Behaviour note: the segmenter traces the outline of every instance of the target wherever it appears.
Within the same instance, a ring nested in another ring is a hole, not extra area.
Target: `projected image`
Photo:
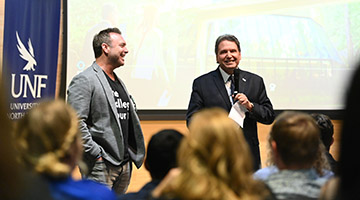
[[[268,95],[271,99],[275,109],[340,109],[344,106],[342,100],[347,81],[359,56],[360,36],[360,1],[354,1],[342,1],[330,0],[317,4],[312,1],[303,1],[289,5],[286,0],[264,1],[220,0],[202,0],[198,1],[182,0],[177,1],[163,0],[150,1],[142,0],[134,2],[109,0],[97,1],[93,0],[87,1],[73,0],[68,2],[68,84],[74,75],[90,66],[95,59],[92,47],[92,39],[95,34],[106,27],[117,27],[121,30],[126,41],[129,52],[125,58],[125,65],[115,71],[126,84],[129,91],[135,99],[138,109],[187,109],[193,80],[197,77],[217,68],[214,50],[215,40],[219,35],[227,33],[235,35],[241,42],[242,59],[239,68],[258,74],[264,78]]]

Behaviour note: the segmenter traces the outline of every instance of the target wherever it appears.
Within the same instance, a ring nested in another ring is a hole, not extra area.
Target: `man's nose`
[[[227,52],[226,55],[226,57],[231,57],[231,52]]]

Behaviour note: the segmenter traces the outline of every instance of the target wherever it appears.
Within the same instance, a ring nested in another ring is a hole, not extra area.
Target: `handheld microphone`
[[[234,98],[239,92],[239,81],[240,75],[239,77],[240,73],[240,69],[239,68],[235,68],[237,69],[234,69]]]

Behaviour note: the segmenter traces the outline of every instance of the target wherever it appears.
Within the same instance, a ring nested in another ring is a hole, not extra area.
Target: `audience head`
[[[17,152],[15,150],[12,136],[11,135],[12,128],[12,123],[9,119],[7,115],[8,112],[7,101],[2,81],[0,81],[0,124],[1,128],[0,139],[0,149],[2,156],[2,161],[0,165],[0,175],[1,179],[0,184],[0,199],[17,199],[23,188],[24,187],[23,182],[21,179],[23,175],[22,170],[16,161]]]
[[[264,185],[258,185],[258,182],[253,180],[252,175],[253,171],[252,160],[250,152],[242,131],[236,123],[228,117],[228,113],[220,108],[214,108],[210,109],[205,109],[195,114],[189,127],[189,135],[185,137],[180,146],[178,152],[178,161],[180,173],[163,191],[164,196],[175,197],[181,199],[232,199],[258,197],[265,194]]]
[[[147,149],[147,154],[145,164],[146,169],[150,172],[152,179],[159,180],[163,179],[170,169],[177,167],[176,159],[176,155],[178,147],[180,143],[184,136],[179,132],[173,129],[166,129],[162,130],[151,137]]]
[[[314,113],[310,115],[313,117],[317,124],[320,130],[320,133],[321,139],[326,149],[329,151],[330,147],[332,144],[334,140],[333,136],[334,132],[334,128],[330,118],[326,115],[318,113]]]
[[[319,129],[316,123],[313,118],[309,115],[304,113],[298,112],[285,111],[277,117],[276,121],[273,126],[270,132],[269,143],[272,149],[274,155],[273,158],[275,163],[279,169],[288,168],[294,168],[299,169],[304,168],[308,168],[313,167],[315,163],[321,150],[320,146],[321,142],[320,143]]]
[[[20,154],[20,161],[27,167],[37,173],[56,178],[65,177],[69,175],[81,157],[82,150],[81,139],[79,133],[78,120],[76,112],[68,105],[64,101],[58,100],[53,101],[45,101],[41,103],[36,107],[32,108],[24,117],[17,122],[15,130],[15,134],[16,146]]]
[[[210,173],[217,176],[231,176],[231,173],[238,173],[238,170],[243,170],[247,173],[252,173],[252,168],[251,155],[247,144],[244,138],[242,131],[236,123],[228,117],[228,115],[223,109],[206,109],[201,112],[195,114],[189,127],[190,133],[180,148],[179,164],[183,164],[182,168],[189,168],[190,171],[197,167],[206,169]],[[196,164],[190,167],[189,163]],[[241,152],[241,157],[239,157],[239,152]]]
[[[360,89],[360,64],[359,62],[354,75],[353,76],[347,90],[345,105],[346,105],[345,112],[343,118],[343,124],[341,134],[339,165],[338,171],[341,179],[340,190],[341,199],[360,199],[359,191],[360,185],[357,180],[360,180],[360,176],[357,164],[353,163],[356,161],[356,156],[359,152],[359,148],[358,144],[360,137],[358,133],[360,122],[359,114],[360,112],[360,97],[359,93]]]
[[[117,33],[121,35],[121,31],[117,28],[108,28],[106,29],[101,31],[96,35],[94,36],[93,41],[93,48],[95,56],[96,59],[102,55],[102,44],[104,43],[108,45],[109,46],[111,46],[111,40],[110,33]]]

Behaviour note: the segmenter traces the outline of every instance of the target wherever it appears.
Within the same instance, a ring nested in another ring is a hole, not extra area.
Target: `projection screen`
[[[345,89],[359,56],[360,36],[360,1],[330,0],[208,0],[139,0],[135,1],[113,0],[70,0],[68,4],[68,25],[67,86],[75,75],[91,65],[95,59],[92,47],[93,36],[99,31],[108,27],[117,27],[121,30],[126,41],[129,52],[125,58],[125,65],[115,70],[117,74],[125,83],[140,110],[186,110],[189,102],[193,80],[201,75],[217,68],[214,50],[215,41],[218,36],[226,33],[235,35],[240,40],[242,57],[239,67],[262,76],[265,82],[267,93],[276,109],[331,110],[342,109]]]

